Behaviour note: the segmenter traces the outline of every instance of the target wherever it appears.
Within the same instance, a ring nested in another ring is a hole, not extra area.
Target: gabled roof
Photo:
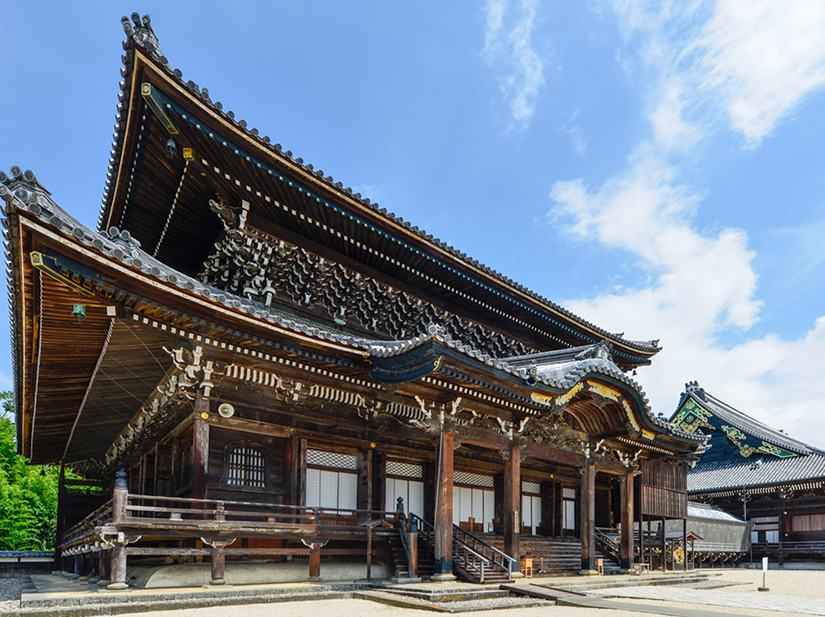
[[[685,412],[690,400],[726,424],[759,441],[763,441],[796,454],[802,455],[824,451],[798,440],[747,415],[708,393],[696,381],[687,383],[685,392],[681,395],[679,405],[671,420],[677,425],[688,424],[689,410]],[[701,428],[701,422],[696,428]]]
[[[305,233],[330,249],[367,262],[375,260],[375,246],[384,245],[390,265],[382,265],[388,275],[405,277],[407,284],[427,286],[442,299],[459,304],[485,319],[497,319],[510,314],[511,322],[498,324],[498,328],[519,330],[521,337],[536,338],[544,344],[574,346],[606,339],[613,341],[618,363],[624,368],[649,363],[649,357],[659,351],[658,341],[633,341],[605,330],[524,287],[389,212],[286,150],[211,99],[209,92],[192,81],[185,81],[180,70],[173,67],[162,53],[148,17],[132,14],[133,26],[126,17],[122,20],[127,35],[121,96],[109,170],[99,222],[102,230],[114,224],[140,235],[138,228],[149,230],[153,247],[161,227],[169,243],[179,215],[158,211],[138,222],[123,218],[127,199],[138,200],[140,165],[130,159],[139,151],[145,159],[149,148],[159,147],[161,133],[152,124],[153,113],[136,114],[144,120],[131,119],[131,109],[145,104],[137,91],[148,74],[159,75],[174,87],[168,102],[161,91],[158,100],[184,124],[180,132],[198,139],[209,160],[208,170],[216,169],[215,160],[223,156],[235,156],[229,167],[258,175],[245,186],[261,199],[262,183],[280,183],[272,198],[279,196],[284,206],[294,198],[297,203],[287,208],[294,214],[305,206],[308,219],[323,224],[324,232],[307,226],[307,218],[297,222],[291,232]],[[169,177],[169,203],[176,189],[195,190],[192,180],[177,182],[177,169]],[[324,237],[328,225],[337,227],[337,238]],[[449,287],[439,291],[432,281],[450,280]],[[248,178],[242,172],[234,181],[240,188]],[[421,271],[411,279],[410,263]],[[137,82],[134,78],[139,66],[145,72]],[[201,164],[200,156],[196,154],[192,166]],[[177,237],[177,247],[187,243]],[[184,218],[196,217],[190,212]]]
[[[60,207],[33,174],[14,167],[10,178],[0,172],[0,196],[5,202],[3,212],[16,228],[13,239],[9,275],[13,299],[12,348],[19,351],[23,312],[17,304],[24,294],[14,291],[23,276],[19,270],[36,254],[18,245],[18,238],[25,236],[20,227],[52,235],[58,249],[43,248],[32,265],[47,269],[49,282],[55,276],[69,286],[64,288],[71,297],[72,277],[79,274],[105,287],[115,282],[73,259],[84,252],[88,257],[101,256],[118,265],[127,277],[141,278],[158,288],[162,285],[171,291],[214,310],[216,306],[235,316],[255,319],[258,324],[276,326],[320,347],[331,343],[365,371],[368,358],[375,368],[396,358],[403,365],[409,355],[435,344],[450,352],[454,360],[482,375],[477,385],[499,393],[529,406],[539,413],[547,406],[545,394],[553,396],[595,386],[584,381],[594,378],[624,391],[640,414],[636,416],[649,443],[685,452],[694,451],[705,438],[675,430],[665,420],[653,416],[641,387],[626,375],[611,359],[608,345],[591,345],[560,353],[545,353],[515,358],[494,358],[452,338],[440,327],[431,324],[426,334],[404,341],[384,341],[353,335],[210,286],[171,268],[151,256],[126,232],[111,229],[107,232],[97,232],[83,225]],[[111,324],[100,333],[109,341],[132,341],[128,325]],[[102,432],[102,424],[97,434],[79,432],[72,448],[86,448]],[[103,422],[114,399],[105,397],[105,405],[98,410],[93,403],[83,412],[90,417],[102,414]],[[147,355],[144,364],[155,369],[155,359]],[[15,382],[22,383],[19,366],[15,364]],[[618,395],[618,390],[601,389],[605,396]],[[110,355],[111,361],[120,365],[126,360]],[[116,434],[120,426],[113,424],[108,432]],[[112,385],[103,378],[99,386]],[[80,456],[68,450],[66,457]],[[665,437],[669,442],[658,442],[657,437]],[[531,399],[531,392],[538,392],[538,398]],[[81,331],[90,332],[88,322]],[[446,370],[447,378],[457,377]],[[430,363],[426,375],[434,371]],[[150,389],[154,378],[147,378]],[[24,407],[17,403],[18,414]],[[156,347],[165,343],[159,338]],[[97,351],[90,359],[98,359]],[[495,382],[505,383],[502,389]]]
[[[696,381],[687,383],[671,422],[686,432],[709,435],[711,447],[700,459],[699,463],[688,472],[688,492],[697,493],[796,483],[825,478],[825,452],[773,428],[747,415],[708,393]]]

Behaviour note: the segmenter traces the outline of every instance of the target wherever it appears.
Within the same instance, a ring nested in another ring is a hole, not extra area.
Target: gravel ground
[[[22,587],[22,578],[0,578],[0,615],[9,610],[19,607]]]

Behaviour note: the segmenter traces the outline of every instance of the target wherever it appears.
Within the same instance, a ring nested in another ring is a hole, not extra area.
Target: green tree
[[[0,550],[48,550],[54,548],[56,526],[59,474],[59,467],[28,465],[26,459],[15,452],[15,426],[12,420],[14,409],[13,393],[9,392],[0,392],[0,472]]]

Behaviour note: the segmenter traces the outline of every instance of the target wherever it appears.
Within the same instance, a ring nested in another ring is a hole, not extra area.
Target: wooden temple
[[[767,556],[781,564],[788,559],[801,561],[820,560],[825,556],[825,451],[789,436],[750,417],[707,392],[696,382],[689,382],[681,396],[679,406],[671,421],[677,427],[692,434],[704,434],[709,437],[708,450],[702,454],[698,464],[687,472],[688,492],[691,499],[714,505],[751,524],[750,542],[740,548],[721,548],[721,552],[737,551],[735,558],[746,560]]]
[[[634,562],[634,526],[638,521],[686,518],[686,467],[702,451],[707,437],[680,429],[652,413],[641,387],[627,375],[658,352],[657,341],[632,341],[591,324],[395,216],[259,133],[170,65],[146,16],[122,19],[126,34],[116,128],[98,228],[90,230],[62,209],[32,172],[15,167],[0,176],[10,291],[19,452],[36,464],[58,464],[82,473],[95,490],[71,490],[79,481],[63,482],[58,543],[60,569],[125,588],[128,565],[161,557],[178,561],[212,561],[212,583],[224,582],[227,562],[252,558],[306,560],[311,579],[331,560],[385,560],[393,576],[496,581],[517,576],[522,556],[540,553],[544,570],[592,572],[601,553],[627,570]],[[617,541],[602,541],[603,528],[615,529]]]

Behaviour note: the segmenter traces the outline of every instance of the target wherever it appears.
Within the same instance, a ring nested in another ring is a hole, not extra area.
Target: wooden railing
[[[93,534],[95,529],[112,521],[112,500],[109,500],[68,530],[63,533],[58,544],[58,548],[72,544],[88,536]]]
[[[815,552],[825,551],[825,540],[811,540],[809,541],[784,541],[781,543],[769,543],[767,542],[753,543],[752,548],[754,552]]]
[[[737,553],[746,552],[750,549],[746,542],[739,543],[731,542],[715,542],[700,540],[696,540],[689,544],[696,553],[720,553],[724,552]]]
[[[300,535],[322,532],[329,535],[335,535],[336,530],[353,533],[366,532],[363,522],[378,519],[394,521],[397,513],[378,510],[336,509],[241,501],[233,501],[130,494],[116,492],[114,498],[89,515],[79,523],[63,533],[60,545],[65,546],[76,543],[93,534],[101,527],[109,526],[115,530],[131,528],[150,529],[158,532],[192,530],[196,536],[207,532],[220,533],[249,532],[262,533],[283,533]]]
[[[599,528],[595,528],[595,538],[597,545],[617,563],[620,563],[621,549],[620,545],[613,538],[619,533],[616,529]]]
[[[486,577],[493,573],[506,574],[508,579],[512,578],[513,569],[518,570],[518,565],[515,559],[457,525],[453,525],[452,555],[454,567],[467,578],[476,583],[484,583]],[[415,521],[424,544],[433,555],[435,551],[435,531],[432,524],[411,513],[409,517],[410,521]]]
[[[203,528],[204,524],[214,523],[221,527],[234,528],[250,526],[261,529],[294,529],[298,530],[321,527],[357,527],[362,522],[372,519],[394,520],[396,513],[374,510],[357,510],[299,506],[254,502],[139,495],[127,494],[123,524],[152,524],[161,519],[164,526],[197,526]]]

